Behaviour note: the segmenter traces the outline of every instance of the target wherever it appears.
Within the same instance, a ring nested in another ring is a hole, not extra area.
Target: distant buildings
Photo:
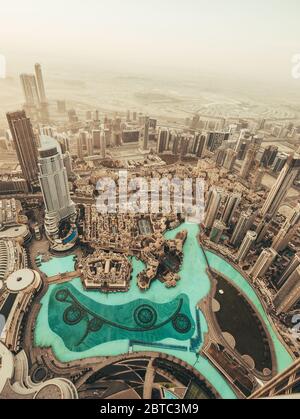
[[[24,94],[25,100],[25,108],[29,115],[35,119],[40,120],[44,122],[48,121],[49,117],[48,105],[46,95],[42,72],[41,65],[36,63],[35,68],[35,74],[21,74],[20,78]]]
[[[37,63],[35,66],[35,71],[38,88],[39,95],[40,101],[43,104],[47,103],[47,101],[45,89],[42,72],[41,65]]]
[[[207,149],[212,152],[214,152],[220,147],[228,141],[230,137],[230,132],[209,132],[208,134],[207,145]]]
[[[45,89],[41,65],[37,63],[35,66],[35,71],[38,88],[40,101],[40,106],[41,120],[44,121],[48,121],[49,119],[49,112],[47,99]]]
[[[25,99],[25,106],[28,107],[29,111],[33,109],[34,109],[36,112],[40,105],[40,101],[37,83],[36,78],[33,74],[21,74],[20,78],[22,86]]]
[[[234,150],[230,149],[227,149],[226,151],[226,155],[223,164],[223,166],[226,170],[231,171],[232,171],[233,168],[236,160],[237,158],[237,154]]]
[[[140,129],[134,128],[136,129],[127,129],[123,130],[122,135],[122,140],[123,144],[138,144],[140,140]]]
[[[160,154],[161,154],[168,149],[169,135],[169,130],[167,129],[160,129],[158,134],[157,153]]]
[[[101,158],[104,159],[105,159],[106,155],[106,140],[105,131],[103,130],[102,129],[100,137],[101,147]]]
[[[66,105],[66,101],[62,100],[58,100],[57,103],[57,112],[61,114],[65,114],[67,110]]]
[[[261,161],[262,164],[265,168],[270,167],[274,164],[276,158],[279,150],[277,146],[269,146],[265,148]]]
[[[143,150],[146,151],[148,150],[149,138],[149,133],[150,121],[149,117],[146,117],[145,120],[144,130],[143,145]]]
[[[92,132],[92,138],[93,148],[94,152],[99,153],[101,149],[101,130],[99,129],[94,129]]]
[[[168,154],[180,157],[182,158],[187,157],[192,157],[203,158],[207,150],[207,135],[202,133],[188,134],[181,132],[179,132],[165,128],[160,128],[158,133],[157,150],[157,154]]]
[[[242,166],[240,174],[241,178],[246,179],[248,178],[251,172],[251,170],[254,164],[257,151],[255,148],[256,147],[251,146],[248,150],[246,154],[246,156]]]

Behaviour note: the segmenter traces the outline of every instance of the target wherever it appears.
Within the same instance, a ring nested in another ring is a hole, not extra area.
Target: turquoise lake
[[[223,376],[204,358],[197,353],[201,348],[204,336],[208,329],[204,315],[195,307],[210,291],[210,281],[206,271],[206,261],[198,241],[199,227],[194,224],[184,224],[175,229],[164,234],[167,239],[174,239],[177,233],[183,230],[188,230],[188,236],[184,249],[184,259],[180,274],[181,278],[176,288],[167,289],[163,284],[158,281],[153,282],[149,291],[141,292],[137,285],[136,277],[145,267],[141,261],[133,259],[133,278],[129,293],[103,294],[96,291],[85,292],[79,278],[70,282],[71,286],[75,288],[78,293],[91,301],[106,307],[115,307],[138,302],[146,299],[153,305],[171,304],[181,295],[188,295],[191,320],[200,330],[200,336],[196,333],[193,340],[189,337],[184,341],[168,337],[156,336],[155,343],[147,346],[147,343],[129,345],[129,339],[120,334],[121,338],[117,340],[115,335],[112,341],[99,344],[85,350],[82,346],[80,352],[72,351],[66,347],[61,330],[59,335],[52,330],[49,323],[49,308],[51,295],[63,285],[52,285],[42,301],[42,307],[37,320],[35,335],[35,345],[39,347],[52,347],[55,354],[60,361],[65,362],[97,356],[115,356],[129,352],[154,351],[171,354],[193,366],[210,382],[224,399],[236,398],[235,394]],[[262,317],[273,340],[279,371],[286,369],[293,361],[291,357],[279,339],[270,322],[258,297],[253,289],[242,275],[232,266],[223,259],[210,252],[206,252],[211,267],[222,273],[244,292],[256,307]],[[41,270],[48,276],[52,276],[58,273],[70,272],[74,270],[74,264],[73,255],[63,258],[56,258],[42,264]],[[158,347],[153,346],[158,342]]]

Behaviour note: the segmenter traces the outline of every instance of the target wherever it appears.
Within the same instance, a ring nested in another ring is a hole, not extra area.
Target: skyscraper
[[[35,181],[37,181],[38,177],[38,164],[37,166],[38,154],[36,140],[30,119],[26,115],[25,111],[18,111],[16,112],[7,114],[7,118],[10,130],[13,138],[14,144],[18,158],[24,177],[29,184]]]
[[[57,147],[52,144],[43,146],[39,151],[39,159],[38,163],[39,169],[39,179],[46,209],[45,226],[47,234],[51,236],[57,234],[58,227],[60,222],[76,214],[76,209],[74,204],[71,199],[70,194],[66,169],[63,162],[63,157]]]
[[[88,134],[87,141],[87,150],[88,156],[93,156],[94,152],[93,143],[93,139],[89,132]]]
[[[87,155],[92,155],[93,153],[93,151],[92,142],[89,143],[89,138],[90,136],[88,131],[84,130],[80,130],[79,134],[78,135],[79,141],[77,142],[78,148],[78,155],[81,159],[82,158]],[[91,152],[91,154],[88,153]]]
[[[49,112],[44,83],[43,79],[41,65],[36,63],[35,68],[35,74],[21,74],[20,78],[25,98],[25,109],[30,115],[38,120],[40,119],[44,122],[47,122],[49,118]]]
[[[39,109],[40,107],[40,99],[39,95],[37,82],[35,76],[32,74],[21,74],[20,78],[25,98],[25,102],[27,107],[30,108],[34,108]]]
[[[293,211],[291,215],[286,221],[274,239],[273,244],[273,248],[279,252],[283,251],[289,244],[293,239],[299,228],[300,216],[300,208],[299,203]]]
[[[280,289],[285,283],[290,276],[300,265],[300,254],[296,254],[290,263],[277,284]]]
[[[226,226],[222,221],[216,220],[213,224],[213,225],[210,236],[210,240],[213,242],[218,244],[220,241],[223,235],[225,230],[226,230]]]
[[[253,221],[253,215],[250,211],[248,212],[242,212],[233,232],[232,238],[231,239],[231,243],[234,247],[238,247],[241,243],[246,233],[249,229],[250,228]]]
[[[293,226],[299,223],[300,221],[300,204],[298,203],[296,207],[294,209],[292,214],[289,219],[289,223]]]
[[[294,155],[289,158],[285,166],[282,170],[276,182],[272,188],[269,194],[263,207],[262,212],[263,216],[269,214],[272,216],[274,216],[279,208],[289,189],[292,185],[298,174],[300,167],[300,155]]]
[[[256,230],[257,236],[257,242],[260,243],[266,236],[270,227],[271,220],[272,218],[268,216],[267,216],[262,219],[261,220],[257,226]]]
[[[206,151],[207,139],[207,135],[203,134],[195,134],[194,142],[193,147],[193,154],[194,154],[199,158],[205,157],[204,156]]]
[[[230,171],[233,169],[235,162],[237,158],[237,154],[234,150],[230,149],[228,149],[226,153],[225,162],[224,160],[223,166],[226,170]]]
[[[272,244],[272,247],[278,252],[282,251],[288,244],[287,240],[288,234],[290,230],[292,227],[288,220],[283,224],[283,225],[279,232],[278,233],[275,237]]]
[[[103,131],[102,129],[100,137],[101,147],[101,155],[102,159],[105,159],[106,157],[106,137],[104,129]]]
[[[300,281],[300,269],[299,265],[287,279],[285,283],[277,294],[274,300],[274,304],[278,315],[284,312],[287,312],[293,308],[296,303],[300,300],[300,289],[299,285]]]
[[[215,156],[216,163],[219,167],[223,166],[226,156],[226,151],[227,151],[224,146],[222,146],[216,151]]]
[[[222,221],[228,226],[230,223],[233,217],[235,212],[239,205],[241,201],[241,195],[236,193],[232,193],[234,194],[231,194],[227,197],[222,217]]]
[[[253,278],[255,280],[264,276],[278,255],[276,251],[274,249],[270,248],[263,250],[263,251],[260,255],[255,264],[250,274]]]
[[[254,146],[250,146],[250,147],[247,152],[246,157],[243,163],[240,173],[241,178],[246,179],[250,175],[252,167],[253,167],[255,159],[257,152]]]
[[[79,134],[77,137],[77,154],[78,158],[82,160],[84,157],[83,143],[82,138]]]
[[[226,144],[230,137],[230,132],[209,132],[208,134],[207,147],[209,151],[214,152],[221,146]]]
[[[167,129],[161,129],[159,130],[158,139],[157,150],[158,154],[160,154],[164,152],[168,147],[169,137],[169,130]]]
[[[221,205],[223,194],[223,190],[215,188],[213,188],[209,193],[207,202],[206,207],[206,214],[205,218],[204,223],[205,228],[209,229],[212,228],[217,216]]]
[[[252,231],[248,231],[241,245],[237,256],[237,260],[240,262],[244,261],[248,255],[249,252],[252,246],[255,242],[257,238],[257,233],[256,233]]]
[[[143,143],[143,150],[146,151],[148,150],[149,136],[149,128],[150,120],[148,116],[146,117],[145,118],[144,132]]]
[[[265,167],[271,167],[274,163],[277,156],[279,150],[277,146],[268,146],[264,151],[261,161],[261,164]]]
[[[101,148],[101,138],[100,140],[101,135],[101,131],[99,130],[93,130],[92,133],[93,142],[93,146],[94,152],[100,152]]]
[[[265,170],[260,168],[260,169],[257,170],[253,178],[252,186],[255,191],[259,189],[261,187],[263,179],[265,174]]]
[[[247,129],[242,129],[240,133],[240,136],[238,141],[237,142],[235,151],[238,153],[240,152],[241,147],[242,143],[250,139],[251,135],[251,132]]]
[[[39,94],[40,102],[43,104],[47,104],[47,101],[45,89],[42,72],[41,66],[40,64],[36,64],[35,66],[35,70],[36,78]]]

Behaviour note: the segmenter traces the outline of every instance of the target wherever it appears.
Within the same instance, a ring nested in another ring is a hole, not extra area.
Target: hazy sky
[[[293,54],[300,53],[300,0],[112,0],[0,0],[0,54],[7,55],[8,67],[13,72],[20,65],[29,67],[31,62],[40,61],[44,64],[53,63],[65,63],[83,65],[122,66],[134,69],[155,67],[169,69],[190,69],[200,71],[212,70],[218,73],[233,74],[290,81],[291,77],[291,58]]]

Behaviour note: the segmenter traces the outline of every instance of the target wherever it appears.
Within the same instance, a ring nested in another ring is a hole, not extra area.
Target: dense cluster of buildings
[[[187,232],[184,231],[177,234],[176,238],[173,240],[167,240],[161,235],[157,235],[148,240],[144,240],[144,246],[139,257],[146,264],[146,269],[138,275],[138,285],[140,289],[144,291],[149,289],[153,280],[157,279],[164,283],[167,288],[176,287],[177,283],[180,279],[179,271],[183,261],[183,250],[184,244],[187,238]]]
[[[294,268],[294,255],[299,249],[297,243],[293,242],[298,233],[299,227],[299,206],[297,205],[288,217],[282,217],[283,221],[277,225],[277,231],[272,229],[272,219],[274,221],[282,204],[299,171],[300,157],[296,154],[288,160],[271,190],[262,201],[262,206],[253,204],[254,191],[246,193],[252,193],[252,206],[245,200],[245,193],[241,194],[234,192],[229,192],[224,189],[220,183],[218,187],[211,187],[208,193],[206,201],[206,216],[203,224],[207,237],[206,241],[211,246],[223,248],[222,251],[247,269],[251,278],[255,281],[263,279],[277,258],[286,256],[285,251],[289,248],[290,262]],[[291,310],[299,300],[299,288],[295,285],[281,288],[279,292],[281,296],[285,295],[286,299],[285,311]],[[273,300],[278,314],[282,312],[282,308],[278,306],[278,296]],[[288,278],[286,274],[282,273],[285,280],[279,279],[277,285],[281,287]],[[292,272],[296,275],[297,269]],[[291,284],[295,282],[286,281]],[[236,178],[236,183],[240,180]],[[258,198],[261,193],[257,193]]]
[[[106,159],[106,152],[109,148],[135,143],[141,148],[141,152],[151,150],[156,141],[156,150],[159,155],[170,154],[180,157],[194,157],[198,159],[201,173],[201,161],[214,161],[215,167],[224,172],[231,185],[235,182],[246,187],[241,193],[224,191],[220,182],[215,182],[209,170],[205,172],[208,182],[204,228],[211,245],[227,248],[237,262],[244,265],[249,263],[248,255],[252,255],[254,264],[248,274],[255,280],[264,278],[269,269],[298,233],[298,219],[285,219],[279,227],[279,231],[267,248],[263,248],[272,230],[273,221],[290,188],[294,185],[299,175],[300,159],[297,155],[283,159],[274,146],[266,147],[262,153],[263,136],[253,134],[246,128],[240,130],[239,136],[234,138],[234,128],[225,122],[222,126],[223,130],[199,132],[199,122],[194,121],[193,127],[190,132],[158,127],[157,121],[140,115],[128,113],[125,121],[118,117],[112,120],[106,117],[101,125],[98,111],[95,115],[88,115],[87,129],[79,128],[77,135],[77,158],[82,159],[98,155],[102,159]],[[44,134],[39,136],[34,132],[30,119],[23,111],[8,114],[8,122],[24,178],[32,192],[36,186],[41,190],[45,205],[45,230],[54,251],[70,250],[76,243],[78,238],[76,223],[77,214],[75,206],[71,199],[69,181],[73,170],[70,152],[70,142],[66,136],[60,135],[53,128],[45,126],[39,130]],[[113,217],[99,214],[95,206],[86,205],[83,223],[83,238],[88,243],[97,242],[100,246],[112,250],[119,249],[128,251],[133,247],[132,238],[141,236],[137,222],[126,215]],[[262,183],[265,172],[272,167],[273,172],[281,171],[270,192],[266,196],[262,192]],[[75,180],[83,191],[81,195],[93,197],[93,189],[86,178],[80,179]],[[45,134],[56,136],[57,146],[45,140]],[[293,298],[285,307],[285,311],[292,308]],[[69,112],[69,117],[75,122],[76,113]],[[37,80],[42,76],[37,67]],[[33,97],[37,98],[37,94],[33,88]],[[254,194],[258,205],[253,203]],[[139,248],[139,239],[134,242]],[[279,279],[278,283],[283,286],[283,281]],[[88,172],[93,166],[87,166]],[[256,255],[260,248],[262,253]]]
[[[103,292],[124,292],[129,290],[132,267],[126,255],[112,252],[105,252],[98,249],[91,255],[78,263],[82,273],[82,278],[84,286],[87,290],[99,290]]]
[[[136,214],[132,212],[101,213],[96,203],[98,180],[109,176],[119,186],[116,168],[123,167],[121,160],[126,161],[125,167],[129,168],[128,183],[142,175],[149,186],[148,193],[152,194],[151,182],[154,178],[203,179],[205,201],[204,218],[200,224],[199,239],[201,245],[221,255],[236,267],[257,291],[285,340],[295,354],[299,353],[299,339],[291,334],[291,316],[300,314],[300,210],[298,182],[300,178],[300,156],[297,152],[288,154],[282,152],[274,145],[263,146],[264,136],[270,130],[274,137],[294,138],[298,132],[296,127],[290,126],[280,129],[263,120],[255,128],[245,121],[231,123],[222,118],[215,122],[202,120],[198,115],[181,126],[165,126],[147,115],[128,112],[124,118],[116,114],[112,118],[88,111],[84,122],[74,109],[68,110],[65,102],[58,101],[58,113],[68,115],[66,124],[51,123],[48,103],[40,65],[36,64],[35,75],[21,75],[26,104],[24,110],[8,113],[7,118],[11,139],[19,164],[19,173],[0,175],[0,193],[6,197],[0,201],[0,392],[5,389],[1,374],[12,380],[12,370],[4,371],[2,360],[10,358],[10,363],[26,361],[12,358],[21,353],[23,327],[35,297],[44,285],[40,274],[33,269],[29,246],[37,219],[31,224],[17,198],[7,199],[7,195],[14,193],[26,206],[28,216],[42,220],[43,230],[38,235],[53,253],[72,252],[79,243],[81,256],[76,264],[85,289],[103,292],[128,292],[132,271],[131,257],[138,257],[146,266],[137,278],[139,288],[146,292],[155,278],[169,287],[175,287],[179,280],[187,231],[179,233],[174,240],[166,240],[163,233],[178,226],[185,220],[185,214],[178,214],[171,202],[170,213]],[[49,383],[53,391],[65,397],[78,397],[71,383],[63,380]],[[41,397],[48,387],[31,388],[28,394]],[[266,187],[264,180],[266,173],[272,180],[270,187]]]

